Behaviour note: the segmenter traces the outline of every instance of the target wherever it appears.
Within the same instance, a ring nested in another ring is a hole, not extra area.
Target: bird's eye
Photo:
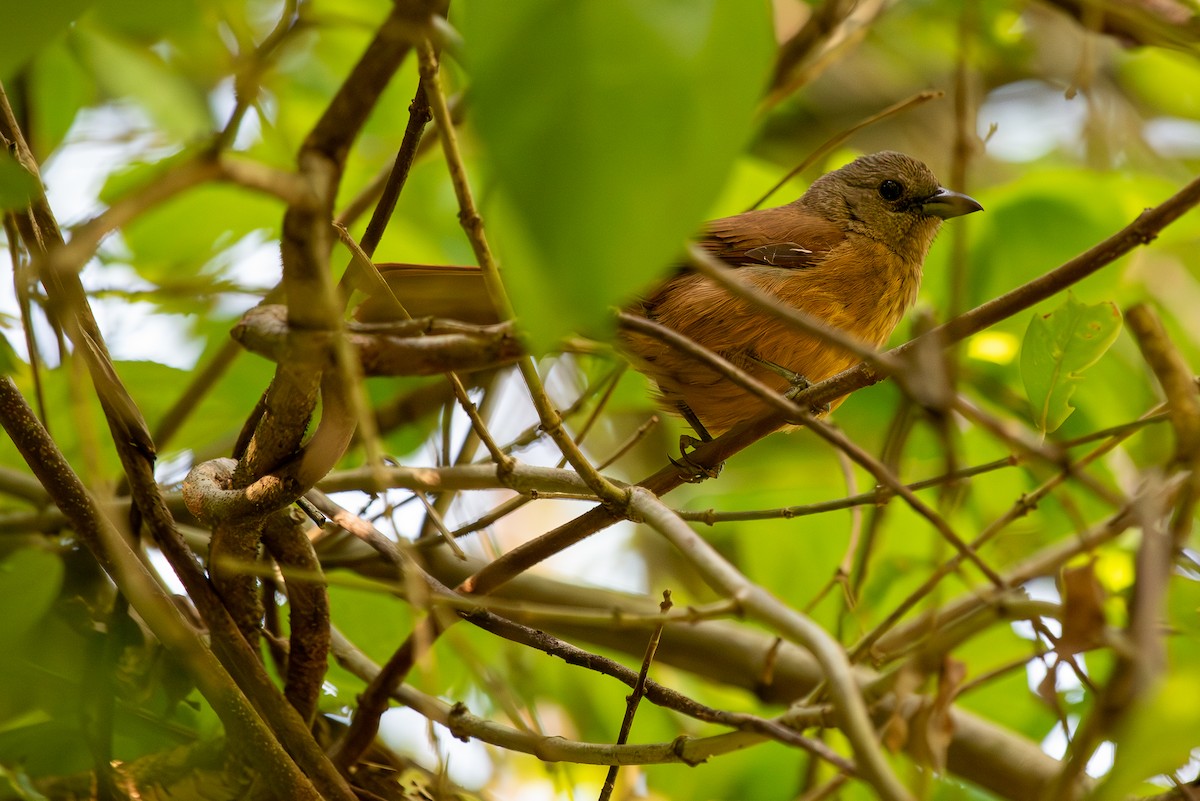
[[[904,190],[902,184],[896,181],[890,179],[882,181],[878,188],[878,192],[881,197],[888,201],[894,201],[901,197]]]

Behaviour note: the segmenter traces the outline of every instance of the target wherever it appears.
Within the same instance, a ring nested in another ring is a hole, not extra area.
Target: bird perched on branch
[[[925,258],[942,220],[983,209],[973,198],[943,188],[929,168],[918,160],[897,152],[881,152],[861,158],[816,180],[799,200],[780,207],[751,211],[707,223],[697,244],[736,270],[733,277],[872,347],[881,347],[916,299]],[[826,379],[861,360],[849,351],[800,330],[726,290],[709,278],[685,268],[666,281],[635,307],[643,315],[717,353],[780,392]],[[655,381],[667,408],[678,409],[686,417],[694,416],[714,435],[765,411],[768,405],[704,364],[647,334],[622,331],[622,343],[637,368]]]
[[[709,254],[734,269],[735,278],[874,348],[883,344],[917,296],[924,260],[942,220],[983,209],[974,199],[942,187],[930,169],[917,159],[891,151],[865,156],[816,180],[800,199],[780,207],[751,211],[707,223],[697,242]],[[828,378],[860,361],[854,354],[811,333],[806,333],[685,266],[628,309],[681,334],[721,356],[781,392]],[[684,416],[705,440],[767,410],[768,405],[708,365],[649,334],[625,328],[618,341],[636,368],[655,381],[665,408]],[[394,293],[415,314],[452,317],[478,323],[495,322],[476,267],[438,268],[409,265],[379,265]]]

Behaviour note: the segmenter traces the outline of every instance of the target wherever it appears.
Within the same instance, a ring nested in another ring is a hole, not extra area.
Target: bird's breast
[[[904,314],[915,302],[920,284],[921,264],[906,261],[885,247],[872,243],[856,242],[834,249],[819,265],[803,270],[788,270],[745,268],[739,271],[750,283],[780,300],[870,344],[879,346],[886,342]],[[747,309],[750,314],[762,313]]]

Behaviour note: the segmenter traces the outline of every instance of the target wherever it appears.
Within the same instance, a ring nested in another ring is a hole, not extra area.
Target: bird
[[[925,258],[943,220],[983,210],[974,198],[942,187],[932,171],[920,160],[892,150],[864,156],[817,179],[799,199],[782,206],[745,212],[706,223],[696,244],[731,268],[743,282],[874,348],[882,346],[917,298]],[[715,352],[780,393],[828,378],[860,361],[853,353],[800,330],[726,290],[710,278],[683,267],[632,306],[636,312]],[[768,403],[735,384],[714,369],[648,334],[622,329],[619,342],[637,369],[655,382],[662,406],[683,415],[705,440],[769,409]]]
[[[799,199],[782,206],[749,211],[705,223],[695,239],[698,246],[731,269],[745,283],[872,347],[881,347],[917,298],[924,261],[943,220],[983,210],[975,199],[943,187],[927,165],[915,158],[893,150],[863,156],[815,180]],[[795,328],[684,264],[640,297],[631,300],[625,309],[677,332],[717,354],[781,393],[826,379],[860,361],[853,353]],[[640,330],[619,327],[616,344],[635,368],[654,381],[660,405],[688,421],[704,441],[770,409],[768,402],[737,385],[709,365]],[[497,322],[475,267],[380,264],[379,269],[391,288],[413,314],[449,317],[479,324]],[[378,322],[387,312],[369,301],[358,312],[359,319]]]

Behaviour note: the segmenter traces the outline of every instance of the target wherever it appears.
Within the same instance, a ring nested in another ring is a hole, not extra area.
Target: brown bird
[[[737,270],[738,277],[750,285],[870,345],[881,346],[916,299],[925,258],[942,220],[982,210],[982,206],[971,197],[943,188],[926,164],[906,155],[887,151],[863,157],[816,180],[799,200],[780,207],[751,211],[707,223],[698,244]],[[783,393],[797,383],[819,382],[857,363],[857,357],[843,349],[805,333],[733,295],[709,279],[685,268],[659,286],[640,305],[641,314],[696,341]],[[621,341],[638,369],[656,382],[665,406],[699,422],[715,435],[767,410],[767,404],[703,364],[647,334],[622,331]]]
[[[872,346],[882,346],[917,296],[924,260],[942,220],[983,209],[974,199],[942,187],[930,169],[918,160],[897,152],[881,152],[861,158],[816,180],[800,199],[780,207],[751,211],[710,222],[703,229],[698,244],[734,269],[744,282]],[[685,267],[629,308],[714,351],[780,392],[830,377],[859,361],[852,353],[800,331]],[[685,417],[705,440],[767,410],[767,404],[698,360],[644,333],[622,329],[618,342],[636,368],[656,382],[664,407]],[[412,312],[482,323],[495,321],[475,267],[426,268],[410,265],[379,265],[390,286]],[[379,319],[378,308],[367,303],[359,319]]]

